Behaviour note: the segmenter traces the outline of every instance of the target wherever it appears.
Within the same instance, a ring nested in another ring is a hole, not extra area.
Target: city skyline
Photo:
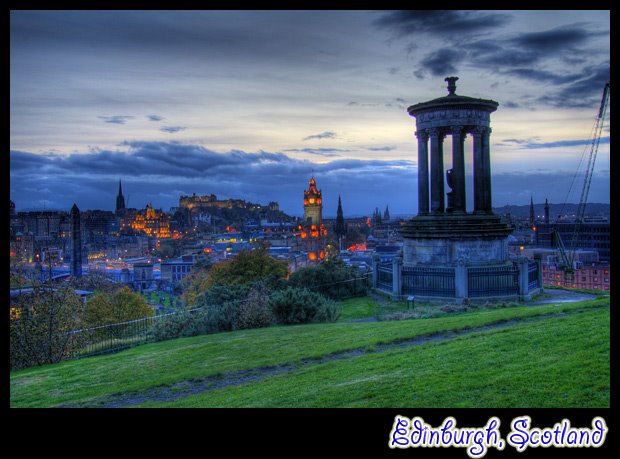
[[[532,194],[535,202],[578,202],[578,191],[566,197],[597,113],[604,84],[609,77],[609,11],[420,11],[398,12],[341,11],[60,12],[13,11],[11,17],[10,194],[17,208],[69,208],[75,201],[80,209],[113,209],[119,177],[130,207],[142,208],[150,201],[157,209],[177,206],[180,195],[216,194],[220,199],[235,198],[263,204],[276,200],[286,214],[302,215],[302,191],[313,174],[324,196],[326,215],[334,214],[341,194],[345,215],[363,215],[389,204],[392,214],[417,214],[417,143],[414,135],[415,120],[407,115],[406,106],[446,95],[444,76],[458,75],[457,94],[496,100],[501,105],[492,116],[493,206],[528,204]],[[609,126],[606,122],[588,201],[609,203]]]

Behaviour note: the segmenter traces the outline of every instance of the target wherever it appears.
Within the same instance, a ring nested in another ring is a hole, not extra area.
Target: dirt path
[[[582,301],[595,299],[597,295],[586,293],[576,292],[568,290],[558,289],[545,289],[542,299],[524,303],[524,305],[538,305],[554,303],[565,303]]]
[[[296,370],[322,364],[330,361],[350,359],[362,355],[421,345],[431,342],[444,341],[471,334],[490,330],[504,328],[520,323],[531,323],[575,313],[580,310],[576,310],[568,313],[553,313],[532,317],[511,319],[477,327],[470,327],[455,331],[448,331],[418,336],[410,339],[402,339],[385,343],[380,343],[372,347],[358,348],[339,352],[315,358],[306,358],[273,366],[269,366],[231,372],[207,377],[197,380],[186,380],[170,385],[154,387],[137,393],[114,394],[83,403],[68,404],[57,406],[61,408],[96,407],[108,408],[129,407],[152,401],[159,401],[168,402],[192,395],[216,389],[233,386],[237,386],[250,382],[260,381]]]

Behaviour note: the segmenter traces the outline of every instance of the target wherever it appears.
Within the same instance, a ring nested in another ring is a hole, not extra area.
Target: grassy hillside
[[[436,318],[385,322],[320,324],[249,330],[187,338],[140,346],[118,353],[23,370],[11,373],[11,407],[90,406],[301,406],[532,407],[609,407],[609,297],[580,303],[506,308]],[[352,316],[372,305],[354,302],[344,309],[359,308],[358,312],[346,312]]]

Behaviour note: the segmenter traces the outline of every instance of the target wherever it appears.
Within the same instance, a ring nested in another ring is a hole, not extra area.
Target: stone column
[[[433,128],[428,130],[431,143],[431,212],[434,214],[443,213],[445,209],[444,182],[443,153],[443,139],[444,135],[437,129]]]
[[[474,213],[484,213],[484,183],[483,179],[484,175],[484,167],[482,149],[482,127],[475,127],[472,132],[473,136],[473,140],[474,156],[473,161],[474,171]]]
[[[484,128],[482,135],[482,149],[483,171],[483,179],[482,177],[484,193],[483,194],[483,210],[487,213],[492,213],[491,183],[490,144],[490,138],[491,128]]]
[[[416,131],[416,136],[418,140],[418,215],[424,215],[429,213],[429,183],[428,160],[428,135],[424,129],[420,131]]]
[[[454,207],[453,212],[466,212],[465,172],[464,154],[463,147],[464,139],[463,126],[457,126],[451,126],[453,152],[452,165],[452,175],[454,198]]]

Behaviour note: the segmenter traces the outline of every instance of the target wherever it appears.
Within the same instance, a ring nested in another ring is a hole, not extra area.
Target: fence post
[[[372,287],[373,289],[377,289],[378,285],[378,270],[380,262],[380,258],[378,254],[375,253],[372,258]]]
[[[518,273],[519,277],[518,286],[518,293],[520,301],[527,301],[531,299],[531,296],[528,291],[529,287],[528,282],[529,282],[528,271],[529,260],[525,257],[520,257],[518,260]]]
[[[399,251],[394,258],[392,264],[393,271],[392,274],[392,298],[395,300],[401,300],[402,273],[402,269],[403,261],[402,251]]]
[[[542,254],[540,253],[535,253],[534,256],[534,261],[536,262],[537,266],[537,285],[540,290],[540,292],[543,292],[542,270]]]
[[[454,273],[455,277],[455,295],[457,299],[457,302],[462,303],[468,296],[468,273],[463,259],[459,259]]]

